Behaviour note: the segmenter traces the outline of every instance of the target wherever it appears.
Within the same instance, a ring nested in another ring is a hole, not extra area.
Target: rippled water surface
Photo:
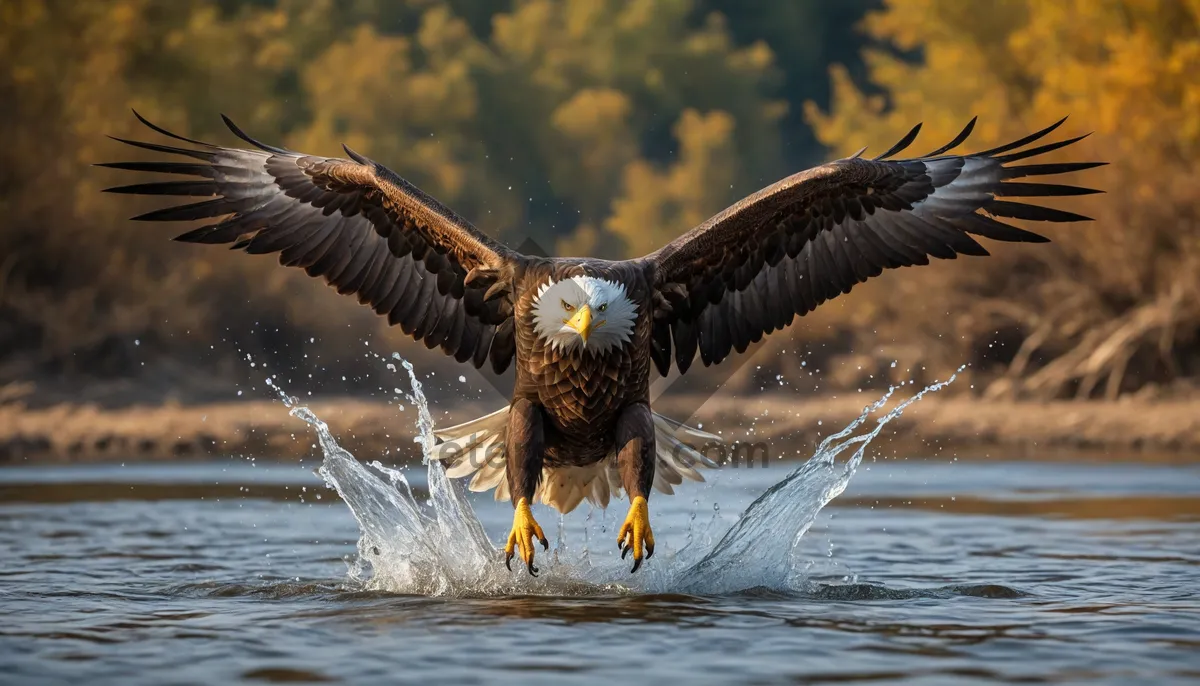
[[[440,598],[367,589],[348,575],[360,530],[348,507],[307,466],[255,465],[238,459],[210,464],[23,468],[0,469],[0,680],[9,683],[208,683],[416,681],[530,683],[621,679],[764,683],[874,680],[955,683],[971,680],[1184,682],[1200,677],[1200,471],[1194,467],[930,461],[866,461],[841,496],[828,505],[794,551],[805,575],[792,591],[753,588],[713,596],[613,584],[552,587],[555,567],[582,555],[616,570],[615,529],[624,511],[572,513],[561,527],[547,512],[539,514],[548,532],[559,530],[538,580],[513,572],[514,593]],[[711,546],[749,503],[796,467],[720,471],[707,484],[685,485],[677,495],[650,500],[660,551],[645,567],[647,585],[688,545]],[[510,523],[510,506],[471,497],[490,539],[498,542]],[[751,548],[742,557],[751,571],[773,552]],[[425,486],[420,469],[408,470],[419,500]]]

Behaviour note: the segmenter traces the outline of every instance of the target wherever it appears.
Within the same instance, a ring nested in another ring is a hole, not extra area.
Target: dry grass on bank
[[[1062,458],[1071,455],[1101,460],[1142,459],[1188,461],[1200,457],[1200,401],[1090,403],[1068,402],[1028,403],[929,396],[913,406],[885,432],[873,450],[875,454],[924,457]],[[0,406],[0,464],[172,460],[234,455],[278,459],[300,459],[320,455],[309,428],[277,402],[251,401],[192,406],[171,405],[104,410],[91,406],[59,406],[31,411],[14,405]],[[872,398],[865,395],[801,400],[769,394],[750,399],[714,398],[705,403],[691,420],[732,440],[766,442],[773,458],[805,458],[819,438],[848,424]],[[416,459],[417,451],[412,443],[414,412],[376,401],[331,400],[312,403],[311,408],[328,424],[343,446],[361,458],[400,462]],[[450,412],[434,411],[438,423],[447,424],[476,416],[496,408],[472,405]],[[670,417],[673,406],[686,407],[686,398],[659,403],[657,409]]]

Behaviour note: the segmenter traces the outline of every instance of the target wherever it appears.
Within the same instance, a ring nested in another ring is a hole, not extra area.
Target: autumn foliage
[[[1200,373],[1199,180],[1195,162],[1200,135],[1200,3],[1189,1],[891,0],[869,13],[877,2],[792,3],[685,0],[404,0],[231,0],[163,2],[152,0],[11,0],[0,5],[0,126],[6,134],[0,166],[0,383],[26,378],[81,382],[138,375],[146,364],[178,388],[201,371],[206,379],[244,372],[243,353],[267,356],[283,367],[312,369],[329,390],[367,364],[356,353],[364,339],[416,355],[415,346],[352,303],[269,259],[170,243],[164,227],[125,222],[141,208],[98,191],[130,179],[89,165],[126,154],[104,136],[146,137],[128,110],[195,138],[231,143],[216,114],[223,111],[258,138],[315,154],[339,155],[342,142],[380,161],[514,247],[619,258],[648,252],[742,196],[806,165],[868,145],[880,151],[920,120],[930,149],[952,137],[971,116],[981,116],[971,145],[981,149],[1072,114],[1067,132],[1097,131],[1072,152],[1113,164],[1088,173],[1087,184],[1109,191],[1071,205],[1097,222],[1052,229],[1053,246],[992,246],[994,256],[890,273],[807,317],[760,352],[759,375],[797,371],[796,349],[811,350],[826,370],[864,366],[873,382],[887,377],[891,362],[935,376],[969,361],[977,392],[1011,396],[1101,396],[1157,388]]]
[[[899,138],[914,121],[925,121],[922,141],[947,141],[971,115],[981,115],[974,144],[988,147],[1072,114],[1069,131],[1096,133],[1071,149],[1078,157],[1111,161],[1110,167],[1088,172],[1088,185],[1108,191],[1072,206],[1097,221],[1051,229],[1054,247],[998,248],[994,258],[895,275],[867,289],[873,297],[857,300],[861,326],[879,346],[920,341],[922,362],[972,361],[981,377],[980,389],[991,396],[1111,398],[1128,391],[1158,392],[1178,378],[1200,375],[1200,77],[1200,2],[1181,0],[1062,1],[1016,0],[964,3],[947,0],[888,0],[885,9],[866,18],[866,31],[903,55],[919,52],[920,59],[908,60],[887,49],[867,52],[870,80],[883,94],[866,95],[839,68],[833,71],[835,94],[829,113],[810,105],[807,113],[820,139],[838,153]]]

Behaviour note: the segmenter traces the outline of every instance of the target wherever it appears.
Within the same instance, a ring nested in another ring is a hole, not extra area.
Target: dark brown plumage
[[[520,289],[515,305],[518,369],[514,397],[526,397],[538,403],[553,420],[548,427],[547,461],[551,464],[587,464],[603,458],[612,448],[612,426],[622,408],[631,403],[649,403],[649,358],[642,352],[648,347],[651,328],[649,317],[638,317],[630,344],[604,355],[563,355],[536,335],[531,322],[535,288]],[[535,284],[587,274],[627,284],[629,297],[648,311],[651,299],[651,276],[642,264],[631,262],[609,262],[598,260],[548,260],[531,262],[523,275],[524,281]]]
[[[387,169],[348,150],[352,160],[308,156],[258,143],[226,119],[229,129],[259,150],[222,148],[172,134],[139,117],[149,128],[195,146],[190,149],[116,139],[154,152],[191,158],[196,162],[166,161],[111,163],[100,166],[197,177],[193,180],[153,182],[108,189],[112,193],[205,197],[199,202],[170,207],[133,217],[138,221],[213,221],[175,237],[184,242],[226,244],[253,254],[279,253],[280,264],[303,268],[310,276],[319,276],[343,294],[350,294],[414,338],[480,368],[487,360],[498,373],[511,363],[514,346],[510,298],[485,298],[490,287],[506,288],[520,256],[472,227],[469,223]]]
[[[950,143],[919,159],[888,160],[913,142],[919,125],[894,147],[872,161],[856,157],[831,162],[787,178],[748,196],[649,256],[657,267],[657,287],[663,298],[655,315],[654,360],[661,373],[669,371],[673,343],[675,364],[684,373],[698,352],[704,365],[715,364],[803,314],[889,268],[928,264],[930,257],[953,259],[959,255],[988,256],[972,235],[1008,242],[1047,242],[1043,236],[1006,224],[1005,219],[1057,222],[1089,220],[1075,213],[999,198],[1074,196],[1099,192],[1093,189],[1044,183],[1021,183],[1013,179],[1068,173],[1100,166],[1105,163],[1083,162],[1013,166],[1009,163],[1057,150],[1078,141],[1080,137],[1015,152],[1058,128],[1065,119],[1013,143],[968,156],[944,156],[968,138],[975,119]]]
[[[688,431],[650,412],[648,392],[651,362],[665,375],[673,363],[685,373],[698,353],[703,364],[715,364],[885,269],[988,253],[973,236],[1008,242],[1045,242],[1045,237],[1008,224],[1006,220],[1073,222],[1086,216],[1008,199],[1093,194],[1089,188],[1017,180],[1070,173],[1101,165],[1094,162],[1011,164],[1065,147],[1080,138],[1026,148],[1062,125],[1062,121],[1010,144],[970,155],[948,155],[970,135],[974,120],[950,143],[919,158],[892,160],[915,139],[919,125],[879,158],[845,158],[790,176],[742,200],[647,257],[624,261],[524,256],[500,244],[386,168],[347,149],[350,160],[309,156],[258,143],[225,119],[229,128],[255,150],[230,149],[183,138],[139,118],[148,128],[191,145],[186,148],[122,140],[129,145],[189,161],[124,162],[101,166],[189,177],[108,189],[117,193],[200,197],[200,201],[154,211],[134,218],[145,221],[210,221],[176,237],[185,242],[227,244],[250,253],[278,253],[282,265],[299,267],[372,308],[410,336],[474,366],[504,371],[516,357],[516,384],[510,409],[439,433],[448,445],[468,450],[498,444],[505,458],[479,465],[458,454],[446,458],[453,476],[475,475],[470,486],[518,504],[508,557],[517,546],[532,573],[532,539],[541,533],[523,501],[540,500],[570,512],[584,497],[604,506],[621,489],[635,501],[621,536],[638,563],[654,549],[644,505],[652,486],[668,493],[705,460],[674,434]],[[578,278],[584,297],[621,297],[635,312],[625,336],[588,349],[591,306],[583,319],[561,316],[563,324],[581,328],[579,346],[563,346],[559,331],[549,338],[539,326],[559,327],[554,315],[538,326],[535,312],[547,284],[568,284]]]

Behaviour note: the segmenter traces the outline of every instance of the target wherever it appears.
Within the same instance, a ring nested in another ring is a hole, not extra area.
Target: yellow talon
[[[533,539],[536,538],[541,544],[544,550],[548,550],[548,542],[541,528],[533,517],[530,506],[526,498],[521,498],[516,505],[512,529],[506,543],[505,550],[505,560],[506,566],[511,572],[511,561],[516,550],[519,549],[521,559],[526,563],[528,572],[531,576],[537,576],[539,569],[533,565],[534,555]]]
[[[645,559],[652,557],[654,550],[654,538],[649,522],[648,505],[645,497],[637,496],[632,501],[626,519],[619,532],[617,539],[619,548],[622,552],[622,560],[631,549],[634,557],[634,563],[631,573],[636,572],[640,568],[643,558],[643,542],[645,547]]]

